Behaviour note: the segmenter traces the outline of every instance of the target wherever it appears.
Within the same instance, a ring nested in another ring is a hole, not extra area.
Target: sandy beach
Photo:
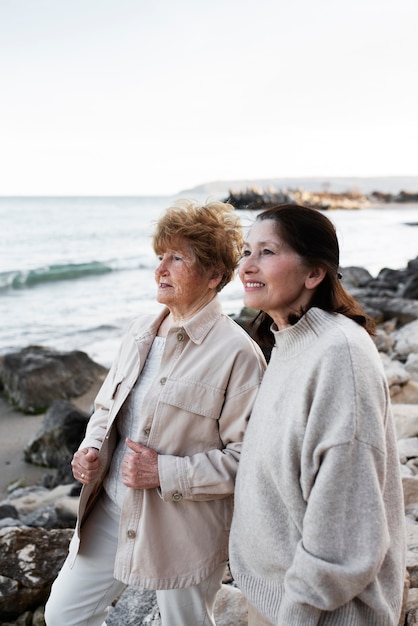
[[[33,486],[45,474],[54,472],[52,468],[41,467],[25,462],[23,453],[24,449],[41,428],[45,414],[33,415],[27,415],[17,410],[8,403],[4,396],[0,393],[0,501],[8,497],[8,486],[18,482],[20,486]],[[73,399],[72,403],[80,410],[88,413],[92,413],[92,405],[101,382],[99,382],[89,390],[89,392],[78,398]]]
[[[8,486],[17,481],[23,486],[33,485],[49,470],[26,463],[24,459],[23,450],[40,428],[43,421],[44,415],[26,415],[16,410],[8,404],[4,397],[0,395],[0,500],[6,499]]]

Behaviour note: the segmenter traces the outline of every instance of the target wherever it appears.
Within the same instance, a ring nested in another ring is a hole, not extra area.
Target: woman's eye
[[[241,256],[244,257],[249,256],[250,254],[250,250],[243,250]]]
[[[270,255],[274,253],[269,249],[266,248],[262,250],[262,254],[265,255]]]

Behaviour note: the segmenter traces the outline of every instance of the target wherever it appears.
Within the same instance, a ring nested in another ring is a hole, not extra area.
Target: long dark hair
[[[307,264],[313,267],[319,267],[325,270],[326,275],[316,289],[308,306],[297,315],[292,313],[288,320],[290,324],[296,323],[310,307],[317,307],[329,312],[341,313],[361,325],[370,335],[374,335],[374,322],[365,312],[360,305],[344,288],[341,283],[341,276],[339,272],[339,246],[335,228],[331,221],[318,210],[294,204],[282,204],[270,208],[258,214],[256,221],[273,220],[278,234]],[[273,320],[266,312],[260,312],[254,321],[253,330],[254,336],[264,345],[273,346],[273,338],[270,328]]]

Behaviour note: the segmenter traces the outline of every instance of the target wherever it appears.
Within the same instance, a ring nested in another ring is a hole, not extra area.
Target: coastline
[[[8,201],[0,197],[0,206],[11,246],[6,245],[1,263],[0,280],[2,287],[0,298],[2,309],[7,313],[0,331],[0,356],[33,345],[45,346],[60,350],[82,350],[101,365],[110,366],[122,337],[130,322],[143,312],[156,311],[154,270],[155,257],[150,244],[150,231],[167,199],[154,199],[151,203],[146,199],[106,198],[102,199],[44,198]],[[342,267],[364,266],[375,277],[383,267],[401,268],[417,254],[416,229],[404,224],[418,221],[418,202],[407,204],[374,204],[371,208],[356,210],[328,210],[327,215],[335,224],[340,242]],[[239,308],[232,308],[242,297],[242,284],[235,278],[220,294],[227,312],[238,312]],[[254,212],[244,210],[239,213],[245,229],[250,226],[254,218]],[[56,237],[50,238],[51,218],[56,226]],[[106,214],[106,220],[98,220],[96,216]],[[72,231],[77,223],[77,233]]]

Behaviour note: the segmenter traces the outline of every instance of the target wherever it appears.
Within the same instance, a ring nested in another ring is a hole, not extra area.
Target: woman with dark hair
[[[239,271],[245,290],[244,305],[263,312],[256,331],[265,342],[269,335],[274,348],[247,428],[237,479],[234,514],[230,540],[230,562],[233,576],[249,601],[249,622],[252,626],[273,625],[397,626],[401,610],[405,564],[404,510],[397,448],[388,388],[380,358],[372,340],[373,322],[341,285],[339,270],[339,246],[334,226],[320,211],[296,205],[281,205],[259,213],[245,244]]]
[[[145,314],[134,320],[122,341],[119,352],[97,397],[85,437],[72,461],[73,475],[82,485],[76,530],[70,545],[69,555],[52,587],[45,614],[47,626],[98,626],[103,623],[109,606],[127,585],[156,590],[162,626],[214,626],[214,607],[216,595],[221,585],[228,555],[228,537],[232,514],[235,479],[244,433],[265,367],[265,361],[259,348],[243,329],[222,311],[218,293],[233,278],[241,253],[243,238],[239,219],[231,206],[218,201],[204,205],[181,199],[165,211],[156,226],[152,244],[158,258],[155,274],[158,302],[164,305],[158,314]]]

